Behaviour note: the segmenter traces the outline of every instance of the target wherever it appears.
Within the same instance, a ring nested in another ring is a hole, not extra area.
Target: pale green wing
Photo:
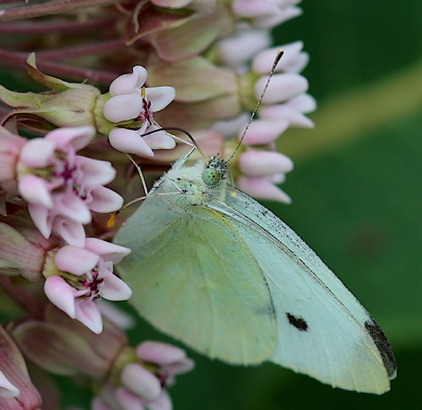
[[[118,271],[133,291],[132,303],[141,314],[156,327],[201,352],[228,362],[239,364],[259,363],[268,358],[275,347],[277,339],[274,311],[266,281],[258,264],[232,224],[225,218],[212,210],[183,203],[183,195],[172,195],[165,196],[150,196],[129,219],[116,236],[115,242],[133,250],[118,266]]]
[[[323,263],[318,257],[290,228],[265,208],[241,192],[230,188],[224,203],[212,202],[209,206],[229,219],[256,258],[267,279],[276,314],[279,341],[269,360],[299,372],[307,374],[321,381],[343,389],[374,393],[382,393],[389,390],[389,379],[395,376],[395,364],[393,354],[387,340],[378,325],[345,286]]]

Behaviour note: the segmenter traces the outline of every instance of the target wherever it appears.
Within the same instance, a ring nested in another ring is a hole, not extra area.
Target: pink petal
[[[258,16],[271,14],[279,12],[279,6],[269,1],[261,0],[262,1],[240,0],[235,0],[232,5],[233,12],[237,15],[243,17],[249,17],[253,18]]]
[[[141,366],[137,364],[130,364],[125,366],[121,374],[121,379],[125,387],[134,393],[148,400],[153,400],[157,399],[160,395],[161,391],[161,386],[158,378]]]
[[[285,73],[287,74],[277,74],[273,75],[270,85],[262,101],[265,104],[273,104],[287,100],[307,91],[309,86],[306,78],[298,74]],[[255,95],[258,100],[267,81],[267,77],[263,76],[255,83]]]
[[[183,374],[192,370],[195,366],[195,362],[189,358],[185,358],[185,359],[179,361],[165,366],[166,374],[170,377],[174,377],[172,376]]]
[[[38,205],[30,204],[28,206],[28,210],[32,220],[37,228],[45,238],[49,238],[51,233],[52,225],[52,218],[49,211],[46,207]]]
[[[287,203],[287,204],[291,203],[290,197],[280,189],[273,184],[272,181],[267,178],[260,178],[242,177],[238,177],[237,184],[241,190],[250,195],[256,198],[260,199],[264,199],[277,201]]]
[[[145,341],[139,345],[136,349],[136,354],[140,359],[161,365],[171,364],[169,363],[177,362],[186,358],[186,354],[184,350],[172,345],[165,343],[153,341]]]
[[[29,203],[35,204],[41,206],[51,209],[53,208],[53,203],[49,189],[48,184],[45,180],[34,175],[26,175],[20,179],[18,183],[18,187],[20,195]]]
[[[252,58],[259,51],[267,48],[271,43],[271,37],[268,30],[262,30],[244,29],[242,30],[238,30],[232,37],[224,38],[219,42],[218,46],[220,58],[224,61],[225,64],[231,67],[237,67],[243,64]]]
[[[79,276],[91,271],[92,269],[96,267],[100,260],[100,256],[88,250],[74,246],[67,245],[59,249],[55,257],[55,262],[58,268],[62,271],[71,273]]]
[[[61,216],[56,216],[53,221],[53,228],[54,232],[62,238],[70,245],[80,247],[84,247],[85,237],[85,231],[81,223]]]
[[[91,223],[91,214],[88,208],[82,199],[78,196],[72,192],[68,192],[63,194],[55,194],[53,197],[54,205],[54,209],[57,214],[67,217],[83,224]]]
[[[140,94],[131,93],[133,94],[121,95],[117,95],[109,99],[104,105],[103,113],[106,118],[110,121],[116,123],[123,121],[130,120],[138,117],[141,112],[143,105],[142,98]]]
[[[113,167],[111,163],[107,161],[97,160],[81,156],[77,156],[75,161],[77,165],[80,169],[83,174],[80,183],[84,186],[90,187],[107,184],[114,180],[116,175],[116,171]]]
[[[75,314],[75,319],[79,321],[96,334],[100,334],[103,329],[103,325],[101,315],[99,311],[96,306],[95,302],[89,299],[81,299],[76,299]]]
[[[37,138],[29,141],[22,149],[20,155],[20,161],[28,167],[31,168],[44,168],[51,164],[54,154],[57,145],[53,142],[43,138]]]
[[[161,110],[170,104],[174,99],[176,94],[176,90],[172,87],[166,86],[160,87],[154,87],[146,88],[146,95],[147,99],[151,102],[151,108],[154,113]]]
[[[266,119],[260,119],[252,121],[245,135],[243,142],[249,145],[265,145],[270,144],[276,140],[288,127],[290,123],[286,120]],[[240,132],[239,135],[243,135]]]
[[[74,319],[76,314],[75,307],[75,298],[78,294],[77,290],[72,287],[62,278],[58,276],[54,275],[47,278],[44,285],[44,291],[48,299],[56,306],[63,311],[70,317]]]
[[[303,46],[303,42],[297,41],[289,44],[271,48],[260,51],[254,58],[252,63],[252,67],[253,71],[259,74],[264,74],[269,73],[271,69],[274,62],[275,57],[281,48],[284,52],[284,53],[276,68],[276,72],[285,71],[290,65],[295,60],[302,50]]]
[[[147,71],[144,67],[140,66],[133,66],[133,72],[129,74],[124,74],[116,78],[110,85],[110,94],[113,96],[134,93],[135,90],[141,88],[144,84],[147,78]]]
[[[311,95],[307,94],[302,94],[289,100],[287,104],[289,107],[303,113],[308,113],[313,112],[316,108],[317,104],[316,101]]]
[[[103,257],[104,261],[108,262],[110,261],[116,264],[119,262],[127,255],[132,251],[128,248],[95,238],[86,238],[84,248],[102,257]]]
[[[116,397],[119,403],[122,407],[123,409],[128,410],[144,410],[145,408],[142,403],[142,402],[141,398],[137,395],[129,391],[128,389],[120,387],[116,391]]]
[[[134,154],[142,156],[147,156],[151,157],[155,155],[147,143],[139,134],[137,131],[130,130],[122,128],[113,128],[109,134],[109,141],[112,146],[117,150],[126,153]]]
[[[59,128],[48,133],[45,138],[50,141],[54,142],[57,148],[66,151],[70,145],[75,151],[77,151],[85,147],[91,142],[95,135],[96,131],[94,127],[90,126],[83,126],[81,127],[77,127]]]
[[[253,24],[255,27],[263,29],[269,29],[279,25],[289,20],[302,14],[302,10],[297,7],[289,7],[284,10],[281,10],[276,13],[260,17],[254,19]]]
[[[112,212],[116,211],[122,208],[124,200],[120,195],[110,189],[101,186],[92,190],[91,194],[93,198],[93,203],[89,204],[89,208],[93,211],[101,213],[105,213]]]
[[[159,131],[158,132],[159,127],[153,125],[146,130],[146,132],[150,132],[157,129],[157,132],[142,137],[145,143],[152,149],[173,149],[176,145],[175,140],[167,132],[163,131]]]
[[[101,286],[100,291],[101,296],[106,299],[112,301],[121,301],[128,300],[132,296],[132,292],[128,285],[122,280],[112,273],[104,269],[101,271],[104,281]]]
[[[151,410],[171,410],[173,409],[171,400],[169,395],[167,391],[163,390],[158,399],[150,403],[148,403],[148,409]]]
[[[291,159],[284,155],[278,152],[260,151],[250,150],[240,155],[238,162],[240,170],[246,175],[254,177],[261,177],[281,172],[284,173],[291,171],[293,168],[293,163]]]
[[[315,123],[303,114],[295,109],[288,106],[288,104],[280,104],[267,107],[262,107],[259,111],[260,118],[271,119],[282,119],[287,120],[290,126],[308,128],[313,128]]]
[[[0,371],[0,397],[7,398],[11,398],[19,396],[20,392],[20,390],[10,382],[4,374],[4,373]]]

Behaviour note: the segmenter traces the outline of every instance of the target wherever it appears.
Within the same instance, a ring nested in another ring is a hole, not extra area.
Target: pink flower
[[[110,121],[117,124],[135,120],[141,126],[136,130],[128,129],[123,126],[114,128],[109,132],[109,140],[111,145],[116,149],[123,152],[135,154],[142,156],[154,156],[152,149],[170,149],[174,147],[175,143],[174,139],[164,132],[157,132],[142,138],[143,134],[147,133],[160,128],[154,119],[154,113],[163,109],[175,98],[175,89],[172,87],[162,87],[146,88],[145,84],[147,77],[147,72],[143,66],[134,66],[132,74],[125,74],[115,79],[110,86],[110,93],[111,97],[104,105],[104,116]]]
[[[285,173],[290,172],[293,168],[293,163],[290,158],[278,152],[250,150],[240,155],[238,164],[239,168],[243,175],[239,177],[237,183],[240,189],[252,196],[256,198],[274,200],[287,203],[291,202],[290,198],[281,190],[274,185],[283,182],[285,178]]]
[[[303,10],[294,6],[300,2],[299,0],[234,0],[232,6],[233,12],[240,17],[248,19],[256,28],[271,28],[301,14]]]
[[[191,359],[187,358],[185,351],[172,345],[154,341],[145,341],[136,347],[136,355],[139,361],[134,361],[124,366],[121,372],[121,379],[119,385],[115,386],[110,383],[106,384],[100,393],[95,399],[93,403],[93,408],[98,410],[105,409],[130,409],[172,410],[172,405],[171,400],[167,392],[166,388],[173,384],[175,380],[175,376],[185,373],[193,369],[194,363]]]
[[[85,236],[83,226],[91,221],[91,211],[104,213],[115,211],[121,208],[123,201],[120,195],[103,186],[113,180],[116,172],[109,162],[96,160],[76,155],[76,152],[89,144],[95,135],[95,129],[91,127],[60,128],[48,133],[45,137],[29,140],[22,148],[17,166],[18,178],[18,189],[20,194],[28,203],[28,210],[35,224],[46,239],[54,231],[71,245],[83,246]]]
[[[131,290],[123,281],[113,274],[113,265],[118,262],[125,256],[130,253],[129,249],[94,238],[86,238],[84,248],[67,245],[57,251],[54,260],[58,270],[52,274],[46,271],[47,278],[44,286],[44,290],[49,300],[71,317],[81,322],[95,333],[102,333],[102,321],[100,312],[96,305],[96,301],[102,298],[114,301],[128,300],[131,296]]]
[[[232,36],[222,39],[218,44],[219,56],[224,64],[232,68],[241,69],[245,63],[249,61],[259,51],[267,48],[271,43],[271,36],[268,30],[254,29],[241,25],[238,28]]]

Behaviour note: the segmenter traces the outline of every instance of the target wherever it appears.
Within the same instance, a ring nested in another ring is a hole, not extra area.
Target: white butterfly
[[[392,350],[383,332],[366,310],[308,246],[283,222],[263,206],[228,183],[226,162],[216,157],[207,162],[200,161],[194,166],[185,166],[187,154],[156,182],[145,201],[118,232],[114,242],[132,249],[132,253],[119,264],[118,270],[133,290],[132,303],[142,316],[159,329],[212,358],[235,364],[253,364],[270,361],[308,375],[332,386],[354,391],[380,394],[390,390],[390,380],[396,376],[396,366]]]

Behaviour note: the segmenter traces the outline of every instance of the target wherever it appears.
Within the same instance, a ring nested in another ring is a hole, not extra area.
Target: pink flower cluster
[[[192,369],[193,363],[180,348],[148,340],[135,348],[128,346],[126,335],[110,318],[123,325],[125,315],[106,301],[127,301],[133,292],[115,272],[115,267],[131,250],[109,242],[124,219],[122,195],[130,199],[140,196],[138,179],[133,184],[134,164],[139,163],[145,173],[144,186],[190,149],[181,140],[187,137],[181,133],[171,134],[164,129],[179,127],[190,132],[199,148],[209,157],[219,153],[227,158],[234,154],[229,164],[239,187],[251,196],[289,203],[291,198],[277,186],[293,168],[292,160],[277,150],[278,138],[291,127],[311,128],[314,124],[307,116],[317,105],[308,93],[308,82],[300,73],[310,60],[300,41],[271,48],[271,28],[301,14],[298,0],[232,0],[228,1],[176,0],[126,1],[111,9],[108,2],[78,2],[78,13],[85,18],[76,20],[73,2],[52,1],[18,9],[13,4],[2,12],[2,18],[23,21],[11,30],[23,30],[2,53],[20,70],[23,50],[34,50],[25,62],[29,75],[48,91],[19,93],[0,86],[0,288],[27,315],[17,320],[12,315],[0,330],[0,408],[40,408],[42,400],[38,388],[29,377],[26,360],[42,372],[87,378],[95,387],[94,410],[131,409],[170,410],[172,406],[167,390],[176,376]],[[273,75],[268,92],[261,96],[275,57],[281,47],[284,54]],[[80,45],[80,36],[68,35],[70,27],[83,30],[85,43]],[[251,113],[262,96],[262,101],[256,116],[244,134]],[[78,78],[81,82],[67,82],[60,77]],[[37,25],[32,24],[31,10],[37,14]],[[108,93],[99,91],[102,85],[109,85]],[[84,61],[88,66],[78,66],[74,61]],[[57,38],[57,26],[65,29]],[[40,33],[45,33],[46,39],[38,41]],[[53,17],[49,3],[56,8]],[[11,26],[2,28],[6,35]],[[49,33],[52,24],[56,29]]]

